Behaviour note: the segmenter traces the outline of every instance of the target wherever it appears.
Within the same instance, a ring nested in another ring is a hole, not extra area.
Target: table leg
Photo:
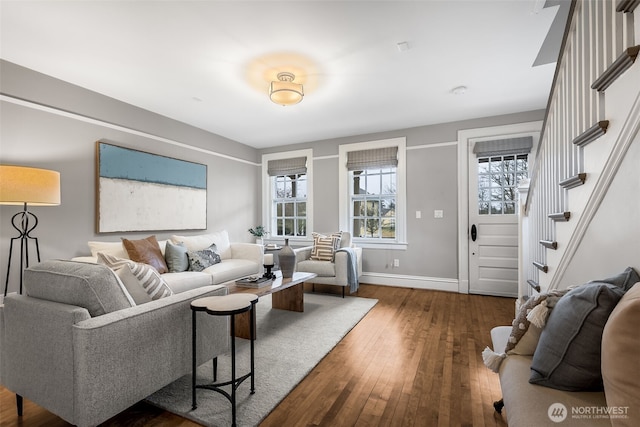
[[[272,295],[272,307],[278,309],[300,312],[304,312],[304,300],[303,283],[300,283],[293,286],[274,293]]]

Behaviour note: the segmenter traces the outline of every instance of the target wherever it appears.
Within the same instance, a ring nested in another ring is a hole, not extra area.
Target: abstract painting
[[[97,159],[96,224],[98,233],[143,231],[202,230],[207,228],[207,169],[206,165],[181,160],[117,146],[97,141]]]

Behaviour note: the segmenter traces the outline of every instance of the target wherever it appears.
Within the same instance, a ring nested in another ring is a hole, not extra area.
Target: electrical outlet
[[[393,262],[393,266],[395,267],[399,267],[399,259],[394,259]]]
[[[443,210],[434,210],[434,218],[443,218]]]

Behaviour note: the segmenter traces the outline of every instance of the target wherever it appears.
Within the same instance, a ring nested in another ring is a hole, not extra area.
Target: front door
[[[517,297],[518,291],[518,244],[517,185],[520,180],[527,177],[527,154],[493,155],[485,157],[478,157],[470,152],[469,162],[469,292],[477,294]]]

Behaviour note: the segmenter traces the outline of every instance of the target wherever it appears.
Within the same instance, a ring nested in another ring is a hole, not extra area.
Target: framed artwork
[[[96,232],[101,233],[144,231],[203,230],[207,228],[207,165],[199,164],[122,147],[98,141],[96,145],[97,178],[96,187]]]

